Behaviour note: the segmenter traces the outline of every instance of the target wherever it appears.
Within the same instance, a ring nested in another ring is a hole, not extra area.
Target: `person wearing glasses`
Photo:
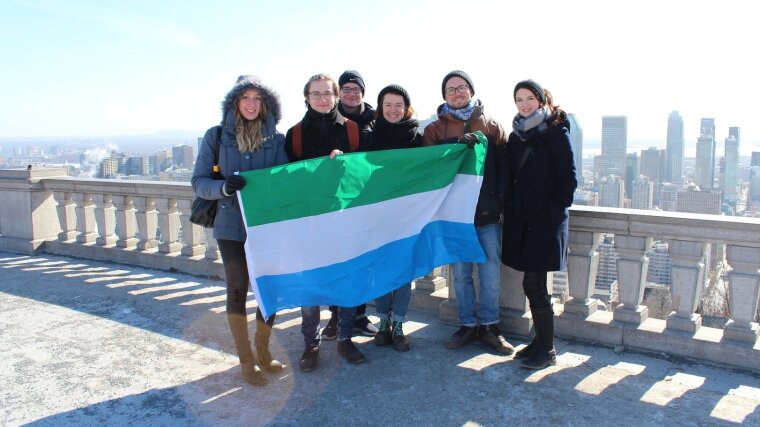
[[[339,87],[334,78],[326,74],[317,74],[309,78],[304,87],[303,93],[307,110],[301,122],[289,129],[285,138],[285,147],[288,157],[291,162],[325,156],[332,157],[352,150],[349,133],[352,127],[358,132],[357,126],[341,114],[337,109]],[[301,307],[302,317],[302,332],[306,347],[299,363],[301,371],[309,372],[315,369],[318,361],[320,338],[319,330],[320,314],[320,306]],[[340,307],[338,315],[338,351],[349,363],[356,364],[364,362],[364,356],[351,340],[356,309],[352,307]]]
[[[357,123],[362,133],[370,131],[375,117],[375,111],[371,105],[363,100],[365,85],[363,78],[359,72],[354,70],[346,70],[339,78],[339,93],[338,110],[341,115]],[[366,315],[366,303],[356,307],[356,317],[354,323],[354,329],[363,335],[373,337],[378,331]],[[331,317],[321,334],[322,339],[329,340],[335,339],[337,335],[338,307],[330,306]]]
[[[281,371],[284,365],[273,358],[269,350],[269,343],[275,314],[265,321],[260,310],[256,310],[255,346],[253,352],[249,340],[246,301],[250,283],[244,246],[247,235],[237,198],[235,193],[246,185],[246,180],[235,172],[266,168],[287,163],[288,159],[284,147],[284,136],[275,128],[281,117],[281,107],[278,95],[254,76],[245,75],[238,78],[233,88],[227,93],[222,104],[222,120],[220,126],[209,129],[204,136],[195,165],[191,182],[196,195],[205,199],[218,200],[213,232],[221,254],[227,288],[226,303],[227,320],[232,334],[245,380],[252,385],[261,386],[267,382],[260,368],[273,372]],[[215,179],[214,170],[218,170],[225,179]]]
[[[475,89],[470,76],[462,70],[453,70],[444,77],[441,88],[445,102],[439,106],[437,111],[438,119],[424,128],[423,145],[430,145],[456,142],[467,133],[481,131],[487,138],[488,144],[483,181],[476,208],[474,222],[477,235],[486,256],[486,262],[478,264],[479,294],[479,306],[476,310],[476,295],[473,276],[473,263],[461,262],[452,264],[454,276],[454,286],[460,327],[446,343],[446,348],[457,349],[476,340],[500,354],[509,355],[515,350],[501,334],[498,325],[500,321],[499,299],[500,291],[500,225],[503,202],[502,181],[506,163],[506,133],[500,124],[485,114],[483,104],[474,97]]]
[[[553,341],[554,333],[554,316],[551,299],[547,286],[547,272],[561,270],[566,266],[568,245],[568,209],[571,205],[577,184],[573,151],[569,135],[570,126],[565,112],[554,104],[551,93],[532,80],[525,80],[516,84],[512,95],[517,109],[507,147],[509,161],[505,184],[505,219],[502,240],[502,263],[524,273],[522,286],[528,300],[535,329],[535,340],[515,354],[515,359],[523,359],[522,368],[541,369],[556,364],[556,354]]]

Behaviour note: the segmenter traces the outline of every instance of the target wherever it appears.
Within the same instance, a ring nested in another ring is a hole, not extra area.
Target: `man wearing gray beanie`
[[[460,70],[453,70],[444,77],[441,87],[444,103],[437,109],[438,119],[424,128],[423,145],[433,145],[463,141],[470,138],[461,138],[466,134],[477,131],[482,131],[488,141],[488,146],[482,183],[474,220],[477,235],[486,256],[486,262],[478,265],[479,289],[479,307],[477,307],[473,276],[473,263],[455,263],[451,265],[454,275],[454,286],[460,327],[446,343],[446,348],[457,349],[476,340],[498,353],[508,355],[515,351],[501,334],[498,325],[500,321],[499,299],[500,289],[500,224],[503,207],[503,192],[501,181],[506,171],[506,150],[507,134],[500,124],[485,114],[483,104],[474,97],[475,91],[473,82],[468,74]]]

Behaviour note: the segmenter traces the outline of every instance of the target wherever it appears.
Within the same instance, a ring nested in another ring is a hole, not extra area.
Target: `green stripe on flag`
[[[471,149],[462,144],[447,144],[428,147],[344,154],[333,159],[322,157],[265,169],[241,172],[241,176],[246,178],[247,184],[240,192],[247,227],[321,214],[385,201],[413,194],[440,189],[451,184],[457,173],[482,176],[487,148],[486,138],[479,133],[480,144]]]

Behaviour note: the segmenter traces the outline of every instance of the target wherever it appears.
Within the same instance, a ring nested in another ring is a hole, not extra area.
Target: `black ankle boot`
[[[549,349],[542,343],[538,341],[534,354],[529,358],[525,360],[521,363],[521,367],[528,369],[540,370],[550,366],[556,365],[556,352],[553,348]]]

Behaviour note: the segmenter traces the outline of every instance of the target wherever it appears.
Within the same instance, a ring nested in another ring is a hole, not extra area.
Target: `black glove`
[[[456,141],[459,143],[465,144],[470,148],[474,148],[475,143],[476,144],[480,142],[477,136],[473,133],[466,133]]]
[[[231,175],[226,178],[225,185],[224,183],[226,193],[231,194],[243,188],[246,184],[246,180],[242,176],[236,175]]]

